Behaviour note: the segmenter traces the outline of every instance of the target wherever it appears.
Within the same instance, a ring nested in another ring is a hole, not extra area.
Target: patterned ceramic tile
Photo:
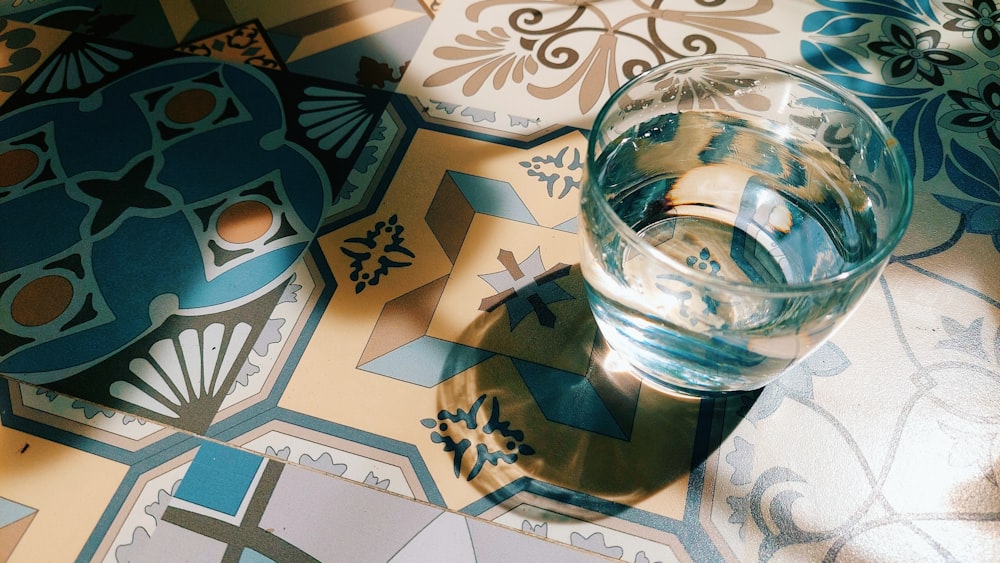
[[[655,65],[681,57],[715,52],[738,53],[764,56],[776,54],[775,43],[787,50],[787,39],[776,40],[782,33],[775,25],[774,3],[770,0],[708,2],[692,0],[670,3],[669,7],[632,1],[584,2],[482,0],[469,3],[445,3],[405,75],[399,91],[454,103],[466,103],[477,107],[510,112],[530,119],[588,127],[603,101],[630,78]],[[781,7],[783,18],[803,9],[803,3],[784,2]]]
[[[802,22],[803,31],[809,33],[800,44],[801,58],[833,81],[856,93],[888,123],[907,154],[914,176],[917,192],[914,218],[906,237],[897,250],[898,260],[918,271],[924,270],[920,260],[934,256],[953,265],[945,272],[929,270],[926,274],[947,284],[967,287],[995,300],[1000,294],[997,283],[982,285],[982,268],[991,268],[1000,250],[1000,217],[997,213],[1000,194],[1000,125],[990,93],[1000,88],[1000,71],[996,41],[986,38],[996,34],[997,20],[995,2],[910,2],[895,11],[869,2],[847,11],[835,2],[818,2],[823,9],[812,13]],[[993,250],[964,252],[982,244],[966,239],[984,236],[992,239]],[[960,243],[966,248],[950,251]]]
[[[24,381],[193,430],[203,431],[226,403],[227,394],[262,366],[250,355],[265,356],[284,320],[277,306],[296,299],[303,285],[295,281],[299,260],[317,229],[373,125],[364,112],[378,102],[349,89],[312,83],[276,86],[271,77],[249,65],[235,65],[198,57],[170,58],[166,53],[75,38],[64,45],[6,106],[0,154],[9,160],[20,155],[1,191],[4,240],[33,241],[19,252],[4,254],[0,282],[4,307],[2,369]],[[327,113],[342,110],[357,117],[333,122]],[[46,216],[51,224],[30,221],[32,216]],[[112,140],[109,144],[93,142],[96,135]]]
[[[133,452],[149,446],[164,438],[174,435],[174,429],[141,418],[75,399],[44,389],[12,381],[7,382],[10,402],[10,414],[20,418],[20,424],[35,422],[126,451]]]
[[[492,507],[478,516],[513,528],[592,551],[614,559],[629,561],[689,561],[694,555],[677,538],[679,526],[670,531],[652,529],[612,515],[590,513],[587,509],[526,492],[521,492],[499,505]]]
[[[24,82],[52,53],[70,34],[63,31],[37,26],[30,26],[10,20],[0,15],[0,61],[4,61],[4,65],[0,68],[0,107],[15,92],[20,89]],[[15,163],[3,162],[2,168],[9,169],[15,167]],[[4,177],[0,181],[0,185],[4,186],[13,179]]]
[[[996,523],[997,480],[993,467],[997,421],[996,405],[981,399],[992,394],[1000,368],[996,340],[1000,287],[994,274],[998,263],[1000,148],[1000,122],[990,116],[986,93],[997,91],[997,10],[993,1],[880,3],[862,2],[847,8],[836,2],[821,0],[800,26],[807,36],[800,44],[801,58],[829,78],[855,92],[888,122],[910,158],[918,191],[911,229],[865,309],[834,341],[837,348],[820,357],[810,378],[797,371],[764,392],[720,447],[713,462],[717,468],[712,518],[729,544],[743,557],[877,558],[991,560],[1000,554]],[[837,459],[836,475],[821,469]]]
[[[744,405],[743,415],[730,418],[731,428],[708,465],[706,499],[713,510],[704,517],[740,559],[826,558],[936,560],[991,560],[1000,555],[996,503],[1000,495],[993,461],[999,420],[996,405],[984,397],[992,396],[1000,367],[994,340],[1000,329],[995,318],[983,315],[982,296],[942,283],[928,296],[923,275],[899,263],[888,266],[881,285],[864,305],[866,314],[853,320],[832,343],[805,364],[809,371],[796,370]],[[960,526],[959,522],[976,522],[975,526]]]
[[[22,22],[39,23],[95,37],[114,39],[169,49],[181,43],[185,51],[225,56],[227,61],[242,57],[259,64],[287,65],[297,73],[393,91],[408,66],[438,7],[437,0],[355,0],[331,2],[301,2],[288,6],[265,1],[163,0],[156,2],[115,2],[55,0],[37,1],[0,5],[0,14]]]
[[[3,460],[0,464],[0,556],[5,562],[9,553],[12,561],[72,561],[79,553],[108,506],[113,503],[113,497],[128,469],[126,465],[30,434],[0,426],[0,454]]]
[[[283,70],[284,65],[275,49],[270,43],[266,32],[260,23],[252,21],[200,39],[187,42],[175,49],[179,52],[209,57],[215,59],[248,64],[263,68]]]
[[[350,439],[336,436],[328,427],[325,432],[309,428],[310,422],[299,418],[297,424],[276,420],[262,425],[229,442],[249,450],[294,463],[406,497],[440,504],[440,499],[435,490],[425,491],[423,486],[427,481],[426,471],[421,467],[414,467],[412,459],[403,453],[396,453],[383,442],[380,448],[365,444],[355,436]],[[323,425],[314,421],[312,425],[322,429]]]
[[[162,514],[191,464],[197,449],[198,441],[193,440],[152,456],[134,465],[128,477],[120,488],[114,505],[103,525],[96,527],[88,543],[81,552],[81,559],[106,562],[127,561],[130,553],[143,550],[162,522]],[[184,549],[184,545],[179,543],[175,548]]]
[[[0,15],[25,23],[85,34],[91,37],[109,37],[159,47],[172,47],[184,38],[183,34],[192,24],[192,9],[186,0],[165,0],[161,2],[102,2],[98,0],[14,0],[0,4]]]
[[[471,522],[466,517],[334,478],[317,471],[289,465],[234,448],[204,442],[191,460],[189,453],[159,470],[160,476],[147,481],[134,501],[144,514],[124,524],[118,538],[132,528],[130,542],[104,545],[102,549],[114,548],[114,560],[167,561],[190,558],[202,561],[419,561],[432,549],[441,560],[470,561],[502,561],[514,554],[537,554],[551,561],[592,561],[593,556],[488,524]]]
[[[277,407],[415,445],[443,504],[475,514],[520,491],[531,490],[552,498],[591,498],[598,504],[630,503],[677,534],[683,513],[691,444],[685,440],[648,447],[648,439],[664,426],[693,428],[700,412],[698,402],[672,402],[630,380],[609,377],[592,345],[596,332],[585,302],[576,263],[575,221],[583,135],[568,129],[528,142],[493,136],[479,140],[480,128],[446,126],[428,118],[409,100],[397,97],[389,107],[400,139],[385,157],[396,163],[396,176],[381,181],[380,205],[363,218],[322,235],[318,242],[333,279],[339,280]],[[648,457],[664,460],[654,468],[639,461]],[[541,338],[551,343],[544,351],[530,344]],[[593,449],[591,454],[573,454],[573,448]],[[335,341],[337,355],[326,353]],[[574,398],[570,409],[564,397]]]
[[[0,371],[13,380],[0,387],[0,448],[15,464],[0,463],[0,549],[15,561],[175,559],[180,552],[253,560],[290,552],[326,560],[334,543],[355,555],[406,560],[427,550],[457,558],[575,560],[581,554],[553,542],[628,561],[859,559],[991,560],[1000,557],[996,463],[998,354],[1000,121],[996,120],[996,4],[992,1],[766,0],[680,1],[655,10],[636,2],[428,1],[301,3],[286,9],[273,3],[171,0],[156,3],[40,0],[5,4],[0,55],[33,68],[0,74],[12,90],[0,116],[0,239],[32,241],[0,256]],[[584,124],[612,88],[649,64],[712,51],[762,54],[808,66],[863,97],[891,125],[916,172],[917,206],[911,229],[882,279],[846,328],[808,360],[760,393],[698,402],[668,397],[620,373],[596,340],[577,265],[575,209],[582,172],[584,133],[557,123]],[[140,47],[135,43],[171,47],[200,40],[212,55],[236,51],[244,62],[262,53],[290,70],[275,71]],[[320,204],[306,202],[317,182],[283,182],[303,170],[327,177]],[[373,511],[356,519],[323,511],[341,502]],[[243,448],[234,451],[176,430],[182,427]],[[86,38],[26,25],[28,20],[87,34]],[[223,291],[211,281],[238,279],[243,285]],[[111,186],[132,186],[126,197],[112,196]],[[337,77],[359,87],[301,76]],[[215,191],[194,193],[205,177]],[[62,193],[64,206],[41,196]],[[84,474],[90,488],[70,487]]]

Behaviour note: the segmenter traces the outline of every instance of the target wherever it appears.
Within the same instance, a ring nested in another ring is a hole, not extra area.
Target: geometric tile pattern
[[[498,110],[515,111],[535,120],[584,126],[594,118],[603,100],[628,79],[657,64],[680,57],[719,52],[765,55],[764,39],[780,34],[770,21],[773,4],[768,1],[745,2],[738,8],[719,6],[713,10],[702,2],[684,1],[665,8],[655,5],[621,3],[570,5],[524,2],[508,4],[484,2],[468,6],[445,3],[435,22],[439,27],[422,43],[400,87],[404,93]],[[798,11],[799,5],[784,9]]]
[[[441,278],[387,303],[375,326],[367,347],[359,362],[360,369],[428,387],[432,387],[492,357],[490,351],[426,335],[420,328],[430,326],[435,306],[445,289],[446,279]],[[484,214],[534,225],[536,220],[509,183],[478,177],[455,171],[447,171],[426,215],[427,224],[452,261],[456,260],[476,214]],[[551,420],[622,438],[626,437],[629,420],[623,420],[626,430],[618,427],[590,381],[575,374],[517,359],[514,365],[547,416]],[[480,275],[500,293],[479,308],[506,307],[514,325],[530,313],[551,315],[546,303],[573,297],[551,282],[569,269],[546,270],[537,250],[518,265],[516,258],[502,250],[500,266],[507,267],[497,273]],[[565,392],[574,388],[573,409],[566,409]],[[535,275],[527,278],[523,269]],[[511,268],[519,275],[514,279]]]
[[[283,460],[399,495],[425,502],[441,503],[439,496],[433,488],[428,488],[425,472],[403,451],[397,453],[386,447],[378,448],[364,444],[361,440],[335,436],[332,432],[310,428],[302,421],[287,421],[274,420],[260,426],[228,442],[262,455]]]
[[[90,94],[95,102],[84,110],[70,98],[31,104],[17,95],[4,106],[18,115],[6,121],[4,156],[25,154],[24,173],[5,182],[9,195],[0,209],[8,238],[49,241],[5,256],[0,287],[11,308],[5,327],[2,369],[61,392],[196,431],[203,431],[240,375],[241,369],[266,329],[269,314],[281,300],[291,271],[317,229],[336,189],[356,155],[357,143],[349,138],[331,138],[339,129],[325,125],[321,136],[297,109],[343,94],[342,108],[351,108],[357,95],[340,89],[303,86],[296,97],[285,101],[270,77],[248,65],[235,65],[198,57],[179,58],[100,44],[75,38],[66,42],[27,86],[66,96]],[[105,130],[110,138],[120,139],[122,150],[84,151],[72,132]],[[43,236],[25,214],[28,207],[66,227]],[[63,77],[65,61],[78,61],[80,83]],[[352,136],[365,136],[372,125],[363,120],[350,124]],[[214,150],[216,177],[206,172],[202,156]],[[115,289],[117,284],[138,282],[127,293]],[[337,153],[318,159],[330,141]],[[122,63],[147,65],[131,72]],[[291,138],[302,134],[305,146]],[[226,159],[234,169],[222,172]]]
[[[828,0],[677,2],[658,10],[635,3],[356,1],[286,4],[205,0],[137,3],[54,0],[6,3],[0,11],[0,150],[0,241],[20,240],[0,256],[0,418],[0,496],[0,555],[16,560],[308,560],[418,560],[427,552],[458,560],[582,560],[601,556],[630,561],[806,559],[984,560],[1000,558],[996,515],[997,351],[1000,253],[995,8],[990,2],[841,3]],[[663,395],[627,375],[604,349],[584,300],[575,232],[585,141],[587,119],[614,87],[651,63],[714,51],[762,54],[808,66],[864,98],[893,129],[917,176],[914,221],[879,283],[844,331],[760,393],[697,401]]]
[[[498,527],[334,478],[302,467],[292,466],[227,446],[207,443],[201,445],[173,493],[159,495],[156,509],[146,511],[156,516],[156,527],[140,540],[118,548],[116,559],[154,561],[191,557],[201,560],[278,561],[327,561],[338,560],[417,561],[425,557],[429,548],[446,560],[499,560],[497,550],[544,555],[548,561],[590,561],[598,559],[592,555]]]

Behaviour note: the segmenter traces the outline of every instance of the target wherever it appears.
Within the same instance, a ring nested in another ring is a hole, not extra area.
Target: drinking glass
[[[591,308],[604,339],[642,378],[675,390],[696,395],[749,390],[764,386],[827,340],[848,318],[883,269],[910,220],[913,196],[912,177],[902,149],[878,116],[853,94],[803,68],[759,57],[712,55],[683,59],[655,67],[626,83],[602,108],[590,132],[579,227],[582,244],[581,266]]]

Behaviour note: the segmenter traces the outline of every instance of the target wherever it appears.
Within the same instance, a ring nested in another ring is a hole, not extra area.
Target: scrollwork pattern
[[[865,414],[881,428],[880,449],[875,453],[865,429],[854,425],[845,412],[828,409],[814,387],[820,378],[852,377],[850,359],[831,342],[753,400],[744,399],[745,409],[740,415],[749,425],[735,434],[719,456],[728,470],[728,522],[741,540],[757,548],[757,560],[768,561],[815,546],[812,556],[829,562],[872,548],[872,539],[891,532],[894,537],[908,537],[910,560],[961,560],[955,542],[940,542],[942,536],[927,532],[937,526],[958,522],[996,523],[1000,517],[991,504],[978,501],[1000,493],[996,456],[1000,442],[1000,419],[988,398],[1000,391],[1000,327],[983,317],[961,320],[942,314],[926,333],[914,332],[902,319],[890,281],[883,280],[881,286],[899,344],[909,361],[881,376],[895,379],[892,393],[892,407],[884,404],[884,412]],[[792,422],[811,428],[803,442],[783,441],[776,452],[772,434],[790,435],[780,427]],[[941,497],[936,487],[948,488],[960,476],[966,479],[961,485],[963,492],[959,497]],[[849,393],[866,395],[872,392],[855,378]],[[837,476],[828,475],[822,467],[825,459],[836,460]]]
[[[889,557],[910,560],[963,560],[971,553],[996,553],[995,541],[972,550],[939,531],[963,521],[992,527],[1000,518],[993,504],[978,501],[1000,494],[997,460],[1000,426],[995,402],[982,399],[1000,392],[1000,329],[989,312],[1000,307],[995,295],[972,286],[959,272],[946,276],[928,269],[919,261],[945,254],[953,265],[972,258],[968,270],[974,271],[995,260],[995,256],[974,256],[955,248],[962,239],[984,234],[1000,252],[1000,65],[996,59],[998,11],[994,0],[856,0],[815,0],[819,7],[803,19],[800,55],[807,65],[858,95],[888,124],[908,156],[921,199],[910,228],[919,240],[894,257],[881,282],[879,301],[887,311],[879,348],[894,348],[900,362],[854,368],[853,363],[867,360],[857,349],[852,354],[829,343],[808,361],[744,405],[743,424],[718,452],[727,494],[721,497],[730,533],[761,561],[801,557],[825,560]],[[860,416],[848,406],[858,397],[878,396]],[[907,553],[891,553],[887,538],[905,538]],[[949,294],[948,304],[924,305],[926,294]],[[796,432],[784,432],[790,423],[811,428],[794,443]],[[922,225],[953,224],[955,229],[932,233]],[[947,214],[958,216],[951,222],[941,220]],[[835,476],[822,466],[838,468]],[[869,429],[878,425],[877,438]]]
[[[523,0],[481,0],[468,7],[464,14],[471,23],[506,20],[506,26],[480,27],[475,35],[457,34],[453,44],[439,47],[433,51],[436,58],[457,63],[441,69],[423,80],[424,87],[435,87],[461,81],[463,95],[471,96],[490,86],[497,92],[512,83],[524,88],[533,97],[545,100],[560,98],[573,90],[577,91],[577,108],[582,115],[592,111],[606,95],[620,87],[625,81],[656,65],[677,58],[718,52],[723,44],[760,56],[764,55],[763,49],[748,36],[779,33],[777,29],[746,19],[764,14],[772,9],[774,0],[756,0],[751,7],[723,9],[728,0],[696,0],[697,9],[674,9],[661,0],[632,3],[632,12],[612,14],[598,3],[563,0],[530,3]],[[506,18],[501,17],[505,9],[509,11]],[[554,72],[539,73],[541,69]]]

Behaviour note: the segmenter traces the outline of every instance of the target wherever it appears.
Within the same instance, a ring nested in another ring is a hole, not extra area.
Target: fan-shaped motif
[[[306,128],[306,135],[310,138],[318,141],[318,146],[323,150],[334,150],[337,158],[348,158],[364,139],[369,124],[375,117],[369,107],[370,102],[365,95],[316,87],[311,87],[304,90],[308,98],[297,106],[302,112],[298,119],[300,125]]]
[[[55,93],[65,90],[74,90],[89,84],[94,84],[102,80],[105,75],[119,71],[120,62],[132,59],[134,55],[128,51],[104,45],[90,43],[82,45],[78,50],[57,54],[25,89],[32,95],[42,91],[49,93]]]
[[[113,382],[109,389],[111,395],[115,397],[170,418],[179,418],[183,407],[206,397],[213,397],[225,391],[224,383],[234,368],[238,368],[236,362],[253,328],[248,323],[238,323],[229,333],[222,323],[212,323],[200,333],[194,329],[186,329],[173,338],[159,340],[150,347],[146,356],[135,358],[129,363],[129,370],[145,385],[141,386],[128,381],[121,380]]]

